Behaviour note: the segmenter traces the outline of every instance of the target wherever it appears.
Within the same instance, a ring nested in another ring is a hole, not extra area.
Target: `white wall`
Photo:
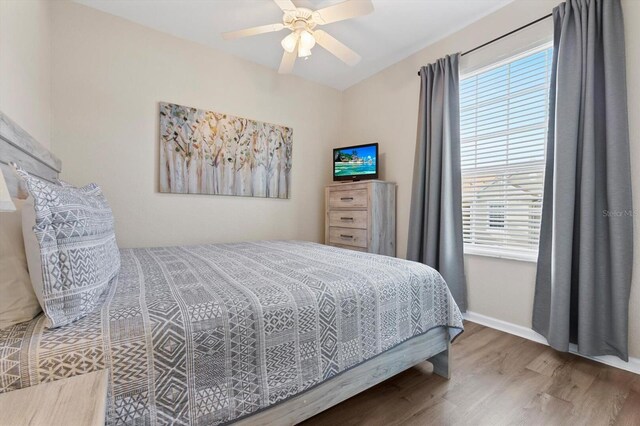
[[[78,4],[62,1],[53,3],[53,71],[54,151],[63,161],[63,178],[77,184],[95,181],[102,185],[116,217],[117,236],[120,247],[188,244],[274,238],[321,241],[323,226],[323,186],[330,178],[331,153],[328,149],[338,139],[342,99],[341,92],[291,76],[281,76],[274,71],[198,44],[180,39]],[[288,200],[219,196],[158,194],[158,165],[159,115],[158,104],[161,100],[289,126],[293,128],[292,198]]]
[[[382,179],[398,182],[398,255],[404,257],[406,253],[411,185],[417,123],[419,84],[417,73],[419,67],[453,52],[462,52],[549,13],[560,0],[517,0],[509,5],[354,86],[345,90],[341,144],[346,145],[377,141],[384,156]],[[469,310],[478,313],[527,327],[531,327],[531,320],[536,267],[535,263],[468,255],[465,257],[468,282]],[[636,211],[640,212],[640,123],[640,74],[636,71],[640,65],[640,2],[633,0],[623,0],[626,23],[627,60],[629,95],[629,110],[632,158],[635,165],[633,179]],[[640,272],[636,272],[633,284],[630,311],[630,356],[640,357]],[[636,223],[635,271],[640,271],[640,217]]]
[[[51,83],[50,48],[51,41],[50,14],[51,2],[47,0],[0,0],[0,110],[8,116],[45,146],[50,147],[51,117]]]

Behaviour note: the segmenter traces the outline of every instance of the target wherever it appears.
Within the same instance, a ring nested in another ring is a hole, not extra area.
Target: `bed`
[[[300,241],[262,241],[251,242],[121,250],[121,271],[103,297],[103,306],[82,319],[58,329],[45,329],[43,316],[0,331],[0,393],[98,370],[109,369],[110,381],[107,418],[108,424],[222,424],[234,422],[253,424],[292,424],[305,419],[426,359],[433,361],[435,374],[449,376],[448,354],[450,341],[462,331],[462,317],[441,276],[434,270],[419,263]],[[40,173],[43,178],[54,178],[61,168],[58,161],[0,112],[0,162],[15,161]],[[20,195],[19,181],[9,182],[10,191]]]

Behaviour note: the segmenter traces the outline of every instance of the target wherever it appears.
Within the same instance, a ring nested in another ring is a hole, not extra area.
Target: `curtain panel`
[[[625,47],[622,11],[619,0],[570,0],[554,8],[554,50],[550,99],[550,111],[542,218],[532,328],[546,337],[551,347],[567,352],[570,343],[576,343],[579,353],[592,356],[615,355],[628,361],[628,313],[633,251],[633,224],[625,65]]]
[[[466,282],[464,270],[461,199],[461,181],[459,111],[459,53],[440,59],[435,63],[421,68],[420,73],[421,83],[419,103],[419,112],[410,215],[407,257],[410,260],[421,262],[438,270],[443,277],[461,311],[465,313],[467,305]]]

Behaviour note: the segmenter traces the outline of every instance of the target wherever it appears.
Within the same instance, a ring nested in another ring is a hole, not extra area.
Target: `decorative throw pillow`
[[[29,271],[34,291],[47,318],[49,328],[54,328],[68,324],[94,310],[101,302],[101,296],[119,272],[120,258],[115,236],[112,212],[99,186],[93,185],[82,188],[58,185],[32,176],[16,166],[16,172],[23,180],[32,200],[32,208],[29,199],[23,210],[23,231]]]
[[[21,212],[24,206],[24,200],[13,200],[17,211],[0,213],[0,222],[0,329],[33,319],[41,310],[38,300],[34,292],[28,271],[21,225]]]
[[[72,188],[76,188],[73,184],[71,184],[61,179],[57,178],[53,181],[57,184],[64,187]],[[89,191],[94,190],[99,187],[95,184],[95,183],[91,183],[79,188],[76,189],[79,189],[85,191]]]

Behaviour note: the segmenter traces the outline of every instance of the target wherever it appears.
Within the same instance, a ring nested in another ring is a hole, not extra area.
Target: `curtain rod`
[[[469,50],[461,54],[461,57],[471,53],[484,47],[500,40],[522,30],[535,24],[552,16],[554,14],[550,13],[537,19],[522,26],[502,35],[487,42]],[[418,71],[418,75],[420,75],[420,71]]]

